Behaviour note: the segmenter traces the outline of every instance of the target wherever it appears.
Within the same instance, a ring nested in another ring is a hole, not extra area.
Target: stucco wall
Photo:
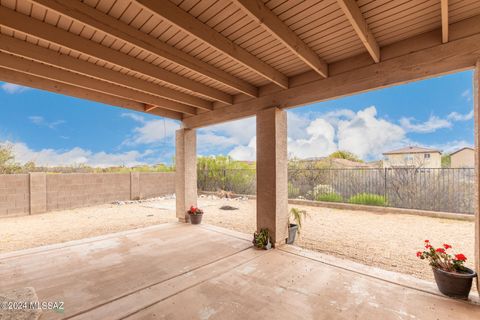
[[[175,192],[175,173],[170,173],[94,174],[75,173],[71,174],[48,174],[40,173],[24,174],[0,175],[0,217],[40,213],[50,211],[74,208],[107,203],[117,200],[125,200],[154,197]]]
[[[464,149],[451,155],[451,168],[473,168],[474,166],[474,150],[470,149]]]
[[[389,159],[384,159],[383,163],[385,168],[394,167],[412,167],[435,168],[441,168],[441,153],[430,153],[430,158],[425,158],[425,153],[398,154],[391,154],[387,155]],[[410,156],[410,159],[407,160],[406,156]]]

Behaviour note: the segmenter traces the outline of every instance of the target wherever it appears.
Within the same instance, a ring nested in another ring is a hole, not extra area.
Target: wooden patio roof
[[[194,128],[253,115],[261,109],[274,106],[289,108],[327,99],[473,67],[480,56],[480,1],[474,0],[178,0],[85,0],[81,1],[39,0],[0,0],[0,80],[101,102],[183,121],[185,126]]]

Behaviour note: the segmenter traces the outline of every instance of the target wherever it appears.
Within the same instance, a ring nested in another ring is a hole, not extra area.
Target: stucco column
[[[196,158],[196,131],[192,129],[183,128],[176,131],[176,157],[175,162],[176,168],[175,179],[176,201],[176,216],[180,222],[188,222],[188,216],[186,212],[190,206],[197,206],[197,181]]]
[[[474,129],[475,151],[475,221],[475,267],[477,274],[480,274],[480,127],[480,78],[480,59],[477,61],[474,76],[474,88],[473,92],[474,98]],[[480,294],[480,282],[477,276],[477,290]]]
[[[256,135],[257,143],[256,147],[257,185],[257,230],[264,228],[268,228],[272,239],[273,245],[277,246],[285,243],[287,237],[288,211],[288,190],[287,186],[288,182],[287,161],[287,119],[286,112],[273,107],[257,113],[256,126]]]

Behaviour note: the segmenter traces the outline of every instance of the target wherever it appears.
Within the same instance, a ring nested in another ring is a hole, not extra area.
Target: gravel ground
[[[303,206],[295,206],[307,211],[308,215],[300,236],[296,244],[300,246],[389,270],[409,274],[432,281],[433,275],[426,262],[418,260],[415,256],[416,251],[422,248],[424,239],[430,239],[435,246],[445,243],[452,244],[456,252],[461,252],[471,259],[466,265],[472,266],[474,242],[474,222],[469,222],[399,214],[379,214],[363,211],[355,211]],[[100,235],[157,224],[176,221],[174,211],[175,199],[165,199],[138,203],[118,205],[114,204],[54,212],[40,215],[6,218],[1,219],[0,228],[0,252],[5,252]],[[199,206],[205,209],[204,223],[210,224],[246,233],[252,233],[255,229],[255,200],[239,200],[199,198]],[[239,210],[220,210],[221,205],[228,205],[239,208]]]

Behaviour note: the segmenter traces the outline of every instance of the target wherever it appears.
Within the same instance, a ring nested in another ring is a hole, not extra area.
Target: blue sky
[[[456,148],[473,144],[473,120],[472,71],[459,73],[314,104],[288,111],[289,156],[304,158],[324,156],[338,149],[351,151],[367,160],[380,159],[382,152],[407,145],[417,145],[437,148],[445,152],[450,152]],[[51,93],[0,82],[0,143],[11,145],[19,162],[32,160],[41,165],[64,165],[87,164],[95,166],[151,164],[161,162],[170,162],[174,154],[173,136],[178,122],[145,114]],[[198,152],[202,155],[229,154],[236,159],[253,160],[255,156],[255,118],[250,118],[198,130]]]

